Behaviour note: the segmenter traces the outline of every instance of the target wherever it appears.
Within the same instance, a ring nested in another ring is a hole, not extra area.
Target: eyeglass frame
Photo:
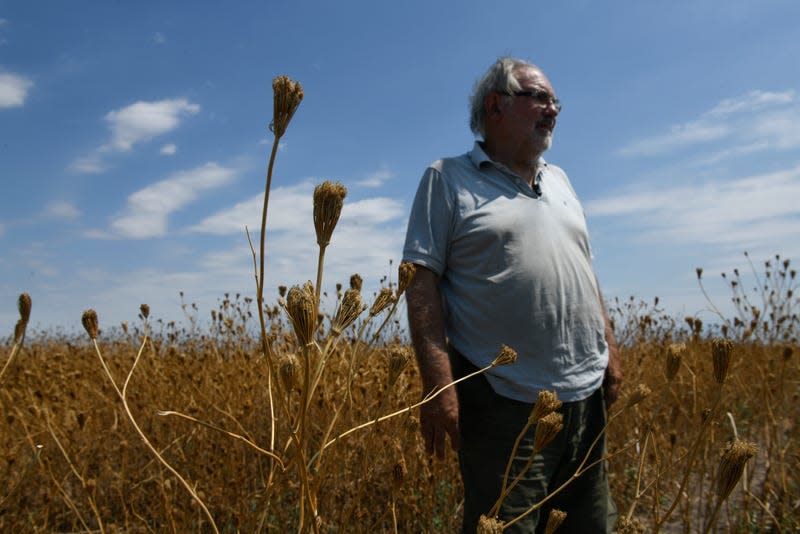
[[[499,92],[507,96],[527,96],[533,98],[537,104],[544,107],[553,106],[559,114],[562,109],[562,104],[559,99],[544,89],[537,89],[533,90],[525,90],[510,92]]]

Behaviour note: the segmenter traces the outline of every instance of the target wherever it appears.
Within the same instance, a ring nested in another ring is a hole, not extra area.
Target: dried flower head
[[[502,534],[504,523],[503,521],[496,518],[488,517],[484,515],[481,515],[477,527],[477,534]]]
[[[408,262],[402,262],[398,268],[398,285],[396,294],[398,298],[403,294],[410,284],[413,278],[416,273],[417,267],[415,264]]]
[[[516,351],[512,348],[504,344],[503,344],[499,353],[496,357],[491,363],[492,367],[504,365],[513,364],[516,360],[518,355]]]
[[[30,295],[27,293],[20,293],[18,300],[18,308],[20,316],[20,320],[26,325],[28,324],[30,318],[32,303]]]
[[[150,312],[150,308],[148,304],[141,304],[140,307],[140,312],[143,318],[146,319],[149,317]]]
[[[543,417],[557,410],[562,406],[562,402],[558,399],[555,391],[541,390],[538,395],[538,398],[529,416],[529,422],[534,424]]]
[[[388,369],[389,367],[388,382],[390,386],[394,384],[411,359],[408,348],[404,347],[391,349],[389,356]]]
[[[355,289],[359,291],[361,291],[363,283],[363,281],[360,275],[358,274],[353,274],[350,278],[349,284],[351,289]]]
[[[331,326],[331,330],[334,335],[338,336],[351,325],[366,308],[366,304],[363,303],[359,289],[348,289],[345,292],[339,307],[333,320]]]
[[[630,395],[626,403],[626,407],[628,408],[636,405],[643,401],[645,398],[651,394],[651,389],[646,385],[640,383]]]
[[[296,355],[292,353],[282,353],[278,358],[278,371],[285,389],[288,391],[292,391],[293,389],[297,388],[300,383],[300,373],[301,373],[299,361]]]
[[[730,362],[733,349],[733,345],[731,341],[717,338],[712,341],[713,371],[715,381],[720,384],[724,383],[727,377]]]
[[[673,343],[668,346],[666,352],[665,374],[668,381],[671,381],[676,375],[681,365],[683,355],[686,350],[686,345],[683,343]]]
[[[758,448],[752,443],[736,440],[728,444],[723,452],[720,460],[717,487],[717,494],[720,500],[726,499],[735,487],[741,477],[748,460],[753,457]]]
[[[401,455],[393,466],[392,475],[392,480],[394,489],[398,490],[402,487],[404,482],[407,477],[408,471],[406,463],[403,457]]]
[[[283,285],[279,285],[278,288],[279,296],[282,298],[286,296],[287,288],[287,286]]]
[[[340,183],[333,183],[329,181],[325,181],[315,187],[313,195],[313,218],[317,238],[317,242],[320,247],[324,247],[328,245],[335,227],[339,219],[343,206],[343,201],[347,194],[347,189]]]
[[[395,302],[396,298],[390,288],[385,287],[381,289],[371,307],[369,313],[370,316],[376,316],[387,307]]]
[[[563,414],[556,412],[551,413],[539,419],[536,425],[534,440],[534,450],[538,452],[543,450],[546,446],[550,444],[557,435],[563,428]]]
[[[643,534],[647,531],[645,527],[638,519],[634,518],[628,519],[621,516],[617,524],[617,534]]]
[[[563,511],[553,508],[555,509],[551,509],[545,528],[545,534],[554,534],[564,521],[566,519],[567,513]]]
[[[290,121],[297,109],[304,95],[301,84],[292,80],[284,75],[276,77],[273,81],[274,103],[274,111],[273,120],[270,125],[270,129],[274,134],[277,139],[283,136]]]
[[[99,322],[97,314],[94,309],[88,309],[83,312],[82,319],[82,324],[91,339],[93,340],[97,338],[99,331]]]
[[[316,313],[315,304],[316,300],[312,284],[310,281],[301,286],[292,286],[288,292],[286,302],[286,310],[290,319],[296,336],[300,344],[304,346],[313,341],[313,336],[316,325]]]

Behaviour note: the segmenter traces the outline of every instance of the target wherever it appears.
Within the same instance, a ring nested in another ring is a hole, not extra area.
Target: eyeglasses
[[[525,96],[533,98],[537,103],[543,107],[552,106],[559,112],[562,110],[562,105],[559,99],[552,95],[547,91],[543,89],[536,89],[532,90],[516,91],[512,93],[505,92],[501,93],[510,96]]]

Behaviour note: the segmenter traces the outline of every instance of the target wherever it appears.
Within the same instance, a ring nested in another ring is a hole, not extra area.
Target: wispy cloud
[[[65,219],[75,219],[79,217],[81,213],[73,204],[65,201],[53,201],[45,207],[44,214],[47,217]]]
[[[177,173],[164,180],[155,183],[136,192],[129,196],[126,211],[111,222],[112,235],[121,237],[139,239],[164,236],[167,231],[169,215],[183,208],[198,198],[202,192],[220,187],[229,183],[235,179],[237,173],[234,169],[222,167],[214,163],[209,163],[201,167]]]
[[[632,142],[619,150],[617,154],[630,157],[643,157],[669,154],[678,150],[702,146],[709,154],[696,162],[702,164],[712,164],[722,160],[769,149],[784,150],[800,147],[800,105],[794,91],[789,90],[781,92],[753,91],[739,97],[722,100],[717,105],[694,120],[671,126],[667,132]],[[724,141],[725,147],[716,147],[714,143]]]
[[[33,86],[33,82],[26,78],[16,74],[5,72],[0,72],[0,109],[7,108],[19,107],[23,106],[27,97],[29,89]]]
[[[800,195],[800,165],[787,170],[726,181],[711,181],[694,186],[686,185],[626,193],[619,193],[612,196],[592,200],[585,203],[587,214],[592,217],[617,217],[628,220],[627,228],[639,241],[691,245],[720,245],[741,250],[768,247],[778,250],[800,233],[800,207],[796,200]]]
[[[105,118],[110,127],[112,135],[111,143],[104,148],[109,150],[126,151],[130,150],[134,144],[148,140],[171,131],[179,126],[182,117],[198,113],[200,109],[199,105],[191,103],[185,99],[171,99],[152,102],[146,102],[140,101],[123,108],[109,112]]]
[[[152,42],[158,45],[162,45],[166,42],[166,38],[162,33],[158,32],[157,32],[153,34],[151,38]]]
[[[104,172],[108,167],[106,160],[109,153],[130,151],[136,144],[148,141],[172,131],[179,127],[182,119],[188,116],[196,114],[200,111],[200,106],[181,98],[148,102],[140,101],[125,107],[108,112],[104,118],[111,131],[111,138],[109,142],[99,147],[86,156],[77,158],[70,164],[69,169],[74,172],[91,174]],[[174,144],[167,144],[160,149],[162,154],[173,155],[177,149]]]
[[[395,173],[388,169],[389,168],[385,166],[377,171],[371,173],[364,179],[356,183],[356,185],[367,187],[380,187],[387,181],[395,177]]]
[[[177,148],[175,144],[165,144],[160,150],[160,154],[165,155],[172,155],[176,154],[177,150]]]

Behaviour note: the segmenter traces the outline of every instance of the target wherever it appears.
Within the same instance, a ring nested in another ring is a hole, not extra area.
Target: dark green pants
[[[501,491],[503,475],[515,441],[527,420],[533,405],[516,401],[497,395],[482,374],[458,385],[461,446],[459,458],[465,494],[463,533],[474,533],[480,516],[492,508]],[[564,415],[564,428],[552,443],[539,453],[519,484],[504,500],[498,517],[507,522],[516,517],[557,489],[575,473],[591,444],[604,427],[606,418],[602,392],[598,390],[586,400],[564,404],[559,411]],[[609,494],[606,462],[602,462],[569,484],[542,507],[503,532],[510,533],[542,533],[551,509],[555,508],[567,512],[567,519],[557,533],[612,533],[617,513]],[[533,447],[534,425],[524,437],[514,459],[509,480],[513,479],[527,462]],[[463,376],[476,368],[457,353],[451,355],[454,376]],[[587,465],[605,454],[605,435],[592,450]]]

